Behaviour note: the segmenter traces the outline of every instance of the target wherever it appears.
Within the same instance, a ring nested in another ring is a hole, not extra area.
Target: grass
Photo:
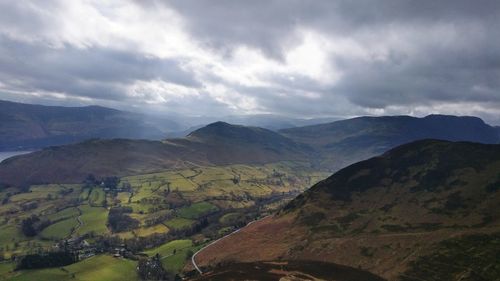
[[[153,256],[158,253],[161,257],[162,265],[163,263],[164,268],[170,272],[179,273],[185,265],[188,258],[191,253],[193,253],[196,247],[193,247],[192,240],[174,240],[158,247],[144,252],[149,256]],[[175,254],[173,253],[175,249]]]
[[[130,193],[128,192],[119,192],[116,197],[122,204],[127,204],[130,196]]]
[[[49,269],[17,271],[17,272],[9,274],[6,280],[15,281],[30,281],[34,280],[41,281],[54,281],[52,280],[62,281],[71,280],[71,275],[59,268],[49,268]]]
[[[102,188],[94,187],[91,192],[88,199],[90,204],[93,206],[102,206],[102,203],[105,198],[105,193],[103,189]]]
[[[78,210],[76,208],[72,207],[68,208],[66,208],[56,213],[52,214],[46,216],[46,218],[51,220],[52,221],[57,221],[69,218],[78,216],[79,214]]]
[[[69,218],[56,223],[49,226],[44,229],[43,230],[40,234],[42,238],[57,240],[65,238],[71,235],[72,230],[77,227],[78,223],[77,219],[73,217],[74,218]]]
[[[82,212],[81,221],[82,219],[83,225],[75,232],[79,235],[84,235],[82,234],[93,232],[97,234],[104,234],[109,232],[106,226],[108,214],[108,210],[101,207],[83,206],[79,207]]]
[[[200,203],[195,203],[187,207],[181,208],[179,211],[179,216],[184,218],[191,219],[196,219],[206,214],[218,211],[218,208],[212,204],[208,202],[198,202]]]
[[[106,255],[99,255],[62,268],[53,268],[37,270],[26,270],[12,273],[8,280],[19,281],[28,281],[32,280],[43,281],[51,281],[55,280],[62,281],[70,280],[83,281],[114,281],[139,280],[135,269],[136,265],[135,261],[120,258],[116,258]]]
[[[145,237],[156,233],[160,234],[162,233],[166,233],[169,231],[168,227],[165,226],[161,224],[159,224],[154,226],[148,227],[142,227],[135,230],[134,231],[135,235],[139,237]]]
[[[140,227],[130,231],[118,234],[123,237],[146,236],[156,233],[164,233],[172,229],[180,229],[190,227],[203,215],[219,210],[223,213],[233,208],[245,208],[255,205],[255,199],[293,190],[285,177],[283,177],[284,184],[277,182],[275,171],[282,175],[293,175],[299,173],[305,177],[296,180],[295,189],[306,187],[305,181],[313,174],[309,168],[302,166],[303,171],[290,164],[273,164],[263,166],[237,165],[210,167],[201,167],[133,176],[120,178],[121,183],[130,183],[133,191],[130,204],[128,200],[131,193],[121,192],[117,194],[105,193],[102,187],[96,186],[84,189],[82,184],[51,184],[31,186],[29,192],[15,194],[17,189],[6,189],[0,192],[0,198],[6,197],[8,192],[12,195],[9,202],[0,206],[0,216],[6,218],[4,224],[0,226],[0,247],[7,257],[13,254],[24,254],[31,248],[29,242],[37,242],[43,238],[48,243],[54,243],[53,239],[64,238],[70,234],[71,228],[77,226],[78,208],[82,211],[81,219],[84,225],[75,229],[76,236],[92,232],[98,235],[111,234],[106,226],[108,210],[100,206],[106,197],[109,207],[116,203],[134,208],[130,216],[139,220],[142,226],[146,225],[146,220],[165,220],[168,216],[163,212],[171,212],[177,217],[151,227]],[[42,218],[51,220],[53,224],[44,229],[39,236],[32,238],[24,237],[18,227],[21,220],[33,214]],[[21,211],[27,204],[36,201],[36,205],[32,209]],[[84,205],[77,207],[65,207],[75,203],[78,198]],[[235,217],[230,215],[220,220],[231,225],[230,220]],[[13,248],[16,241],[20,246]],[[171,193],[167,195],[169,188]]]
[[[68,271],[75,274],[76,280],[114,281],[127,280],[137,280],[138,278],[136,271],[136,262],[131,260],[119,258],[115,258],[108,255],[100,255],[65,267]]]
[[[10,262],[0,262],[0,280],[4,280],[3,276],[4,277],[5,276],[15,268],[15,267],[14,263]]]
[[[169,179],[170,185],[171,190],[186,191],[193,191],[197,189],[198,187],[198,185],[190,180],[183,178],[175,178],[173,179]]]
[[[189,227],[191,227],[194,222],[193,220],[182,218],[175,218],[165,221],[165,223],[169,228],[174,229],[181,229]]]
[[[173,254],[174,249],[178,250],[190,247],[192,246],[192,241],[187,239],[183,240],[174,240],[157,247],[143,252],[149,256],[155,256],[153,255],[158,254],[162,257],[164,257]]]
[[[24,238],[24,237],[21,232],[16,225],[4,225],[0,227],[0,231],[1,235],[0,236],[0,245],[4,245],[12,243],[15,241],[25,240],[23,239],[18,239],[20,238]]]
[[[234,212],[236,213],[228,213],[219,218],[219,222],[223,224],[231,224],[233,223],[242,217],[242,214],[238,213]]]

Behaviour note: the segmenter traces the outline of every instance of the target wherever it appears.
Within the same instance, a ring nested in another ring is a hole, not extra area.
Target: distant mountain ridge
[[[185,138],[171,139],[160,141],[117,139],[106,140],[96,139],[70,145],[51,147],[25,155],[17,156],[0,162],[0,183],[5,183],[11,185],[19,185],[29,183],[57,183],[80,182],[89,174],[93,174],[99,177],[108,176],[120,176],[153,172],[170,169],[191,167],[199,165],[260,164],[289,160],[296,161],[307,159],[308,148],[267,129],[231,125],[223,122],[217,122],[195,131]]]
[[[484,143],[500,143],[500,137],[495,128],[485,123],[480,118],[466,116],[430,115],[422,118],[403,116],[360,117],[323,124],[280,130],[279,132],[297,142],[306,144],[314,148],[320,156],[318,166],[330,166],[332,171],[353,163],[379,154],[399,145],[416,140],[429,138],[453,141],[468,141]]]
[[[467,142],[452,142],[436,140],[421,140],[397,147],[379,156],[348,166],[315,185],[287,205],[279,214],[255,223],[199,253],[197,257],[198,266],[213,266],[230,262],[254,262],[279,259],[284,260],[310,260],[336,263],[369,271],[390,280],[492,280],[484,276],[499,276],[500,270],[491,266],[498,251],[498,238],[500,234],[500,214],[497,207],[500,203],[500,144],[483,144]],[[456,242],[463,240],[481,239],[464,249]],[[463,279],[467,272],[473,272],[476,278]],[[476,257],[473,262],[468,262],[470,257]]]
[[[26,182],[78,182],[89,173],[101,176],[117,175],[121,176],[145,173],[196,165],[259,164],[283,161],[299,161],[322,171],[335,171],[355,162],[369,158],[386,151],[400,144],[420,139],[430,138],[457,141],[461,140],[488,143],[498,143],[498,137],[494,128],[484,123],[481,119],[473,117],[439,116],[434,115],[423,118],[403,116],[373,117],[362,117],[325,124],[282,130],[277,132],[257,127],[249,127],[221,122],[215,122],[192,132],[185,138],[167,139],[163,141],[145,141],[118,139],[104,140],[94,140],[72,145],[48,148],[34,153],[13,158],[0,163],[0,182],[15,184]]]
[[[50,106],[37,105],[17,103],[0,100],[0,150],[14,150],[39,148],[54,145],[59,145],[78,142],[91,138],[120,138],[143,139],[164,139],[166,129],[177,130],[179,125],[169,120],[155,120],[155,124],[142,115],[98,106],[74,107]]]

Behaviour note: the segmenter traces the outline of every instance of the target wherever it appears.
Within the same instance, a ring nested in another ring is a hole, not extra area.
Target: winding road
[[[196,263],[195,258],[197,254],[198,254],[209,247],[226,238],[232,235],[237,233],[244,228],[254,223],[269,217],[272,215],[270,215],[250,222],[245,226],[238,229],[214,241],[203,247],[195,253],[192,255],[191,260],[193,265],[197,271],[201,274],[203,274],[202,270],[200,269]]]

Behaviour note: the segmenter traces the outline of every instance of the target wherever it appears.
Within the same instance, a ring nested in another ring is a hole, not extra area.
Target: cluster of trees
[[[156,255],[150,258],[143,258],[138,261],[137,271],[139,276],[142,280],[163,280],[167,281],[174,280],[175,277],[164,269],[161,262],[160,257],[157,253]]]
[[[139,227],[139,221],[130,217],[131,216],[127,215],[133,211],[131,207],[112,207],[109,212],[108,217],[108,224],[110,228],[111,228],[113,232],[118,232],[130,230]]]
[[[114,176],[109,177],[105,177],[99,180],[92,174],[89,174],[85,179],[83,182],[84,183],[86,188],[93,187],[91,186],[99,185],[102,183],[104,187],[113,190],[117,189],[119,184],[120,180],[118,177]],[[128,183],[123,183],[121,187],[127,189],[131,188],[130,184]]]
[[[105,188],[109,188],[111,190],[117,189],[119,181],[119,178],[114,176],[112,177],[107,177],[102,180],[102,182]]]
[[[34,215],[30,217],[26,218],[21,221],[21,230],[25,236],[30,237],[36,236],[39,232],[52,223],[50,220],[41,220],[38,216]]]
[[[24,211],[28,211],[34,209],[36,209],[38,207],[38,203],[36,202],[29,202],[21,204],[21,210]]]
[[[201,230],[205,228],[210,224],[208,218],[206,217],[204,218],[199,220],[191,226],[180,229],[174,229],[170,230],[169,234],[174,237],[176,238],[180,238],[190,236],[197,233],[201,232]]]
[[[146,219],[145,218],[144,225],[147,226],[153,226],[158,224],[162,222],[172,218],[174,216],[173,212],[169,210],[164,210],[166,211],[160,211],[156,213],[152,216]]]
[[[66,251],[60,252],[52,252],[37,254],[32,254],[21,257],[17,259],[16,270],[27,269],[34,269],[50,267],[55,267],[64,266],[77,262],[78,258],[76,254]]]

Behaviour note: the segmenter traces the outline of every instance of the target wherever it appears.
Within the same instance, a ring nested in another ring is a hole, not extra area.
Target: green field
[[[109,232],[106,226],[108,213],[107,209],[100,207],[81,206],[79,207],[82,212],[81,221],[82,219],[83,225],[75,231],[78,235],[82,235],[86,233],[93,232],[97,234],[104,234]]]
[[[23,239],[19,239],[24,237],[16,225],[4,225],[0,227],[0,234],[1,232],[0,239],[0,244],[4,245],[6,244],[10,244],[16,241],[25,240]]]
[[[148,227],[142,227],[134,230],[135,235],[139,237],[143,237],[151,235],[157,233],[157,234],[168,233],[169,229],[165,225],[159,224],[154,226]]]
[[[13,273],[12,272],[7,280],[20,281],[29,281],[33,280],[42,281],[63,281],[68,280],[91,281],[105,281],[138,280],[138,278],[135,267],[137,262],[120,258],[115,258],[108,255],[98,255],[74,264],[60,268],[55,268],[36,270],[25,270]]]
[[[14,264],[10,262],[0,262],[0,280],[4,280],[5,279],[4,276],[6,276],[9,272],[13,271],[14,267]]]
[[[46,218],[51,220],[52,221],[57,221],[69,218],[78,216],[79,214],[78,209],[73,207],[69,207],[71,208],[66,208],[56,213],[51,214],[46,216]]]
[[[72,230],[78,226],[78,222],[76,218],[72,217],[74,218],[69,218],[58,222],[47,227],[40,233],[41,237],[45,238],[46,239],[53,239],[57,240],[66,238],[70,236],[72,232]]]
[[[103,189],[102,188],[94,187],[89,195],[88,201],[89,199],[89,204],[93,206],[102,206],[102,203],[105,198],[105,193]]]
[[[192,219],[196,219],[202,216],[202,215],[217,211],[218,211],[218,208],[212,204],[208,202],[198,202],[200,203],[195,203],[187,207],[181,208],[178,213],[179,216],[183,218]]]
[[[164,268],[170,272],[177,273],[182,269],[187,259],[189,254],[193,252],[193,246],[191,240],[174,240],[158,247],[144,252],[149,256],[153,256],[158,253],[161,257],[162,265],[163,263]],[[175,249],[175,254],[173,253]]]
[[[233,223],[238,220],[238,219],[242,217],[242,214],[240,213],[228,213],[220,217],[219,222],[223,224],[229,224]]]
[[[184,239],[186,240],[174,240],[164,244],[158,247],[143,252],[149,256],[153,256],[156,254],[160,254],[160,256],[164,257],[170,255],[172,255],[174,250],[178,250],[190,247],[192,246],[192,241],[190,240]]]
[[[192,235],[190,227],[201,222],[201,217],[218,212],[223,216],[210,227],[208,233],[198,233],[197,241],[202,241],[208,237],[212,238],[232,229],[241,215],[248,211],[254,214],[259,210],[272,211],[278,203],[269,203],[258,208],[254,205],[262,199],[273,199],[282,194],[287,194],[291,197],[321,176],[306,167],[289,163],[277,163],[266,165],[237,165],[210,167],[196,167],[120,178],[119,187],[130,184],[131,190],[116,192],[107,192],[100,186],[96,186],[84,188],[84,184],[51,184],[31,186],[28,192],[19,193],[17,189],[10,188],[0,191],[0,197],[5,203],[0,205],[0,216],[4,219],[0,224],[0,249],[8,259],[12,254],[23,255],[35,249],[50,249],[54,243],[62,239],[87,234],[92,232],[96,235],[116,235],[123,239],[129,239],[167,233],[173,229],[187,235]],[[128,216],[139,221],[137,228],[114,234],[107,227],[109,208],[114,206],[131,207],[133,211]],[[159,250],[164,252],[177,243],[189,243],[185,249],[178,249],[176,255],[165,256],[162,260],[168,270],[177,272],[183,267],[192,247],[190,240],[176,240],[183,241],[165,245]],[[28,270],[16,277],[20,280],[36,279],[67,280],[69,272],[59,269],[37,270],[36,278]],[[31,216],[38,216],[41,222],[49,219],[52,224],[44,228],[34,237],[25,237],[20,230],[22,221]],[[83,272],[73,280],[86,280]],[[106,209],[102,204],[106,201]],[[192,238],[187,236],[177,238]],[[99,260],[106,258],[91,258]],[[172,235],[179,235],[176,231]],[[82,223],[77,222],[79,217]]]
[[[181,229],[186,228],[192,226],[192,225],[194,222],[193,220],[182,218],[175,218],[165,221],[165,225],[172,229]]]

